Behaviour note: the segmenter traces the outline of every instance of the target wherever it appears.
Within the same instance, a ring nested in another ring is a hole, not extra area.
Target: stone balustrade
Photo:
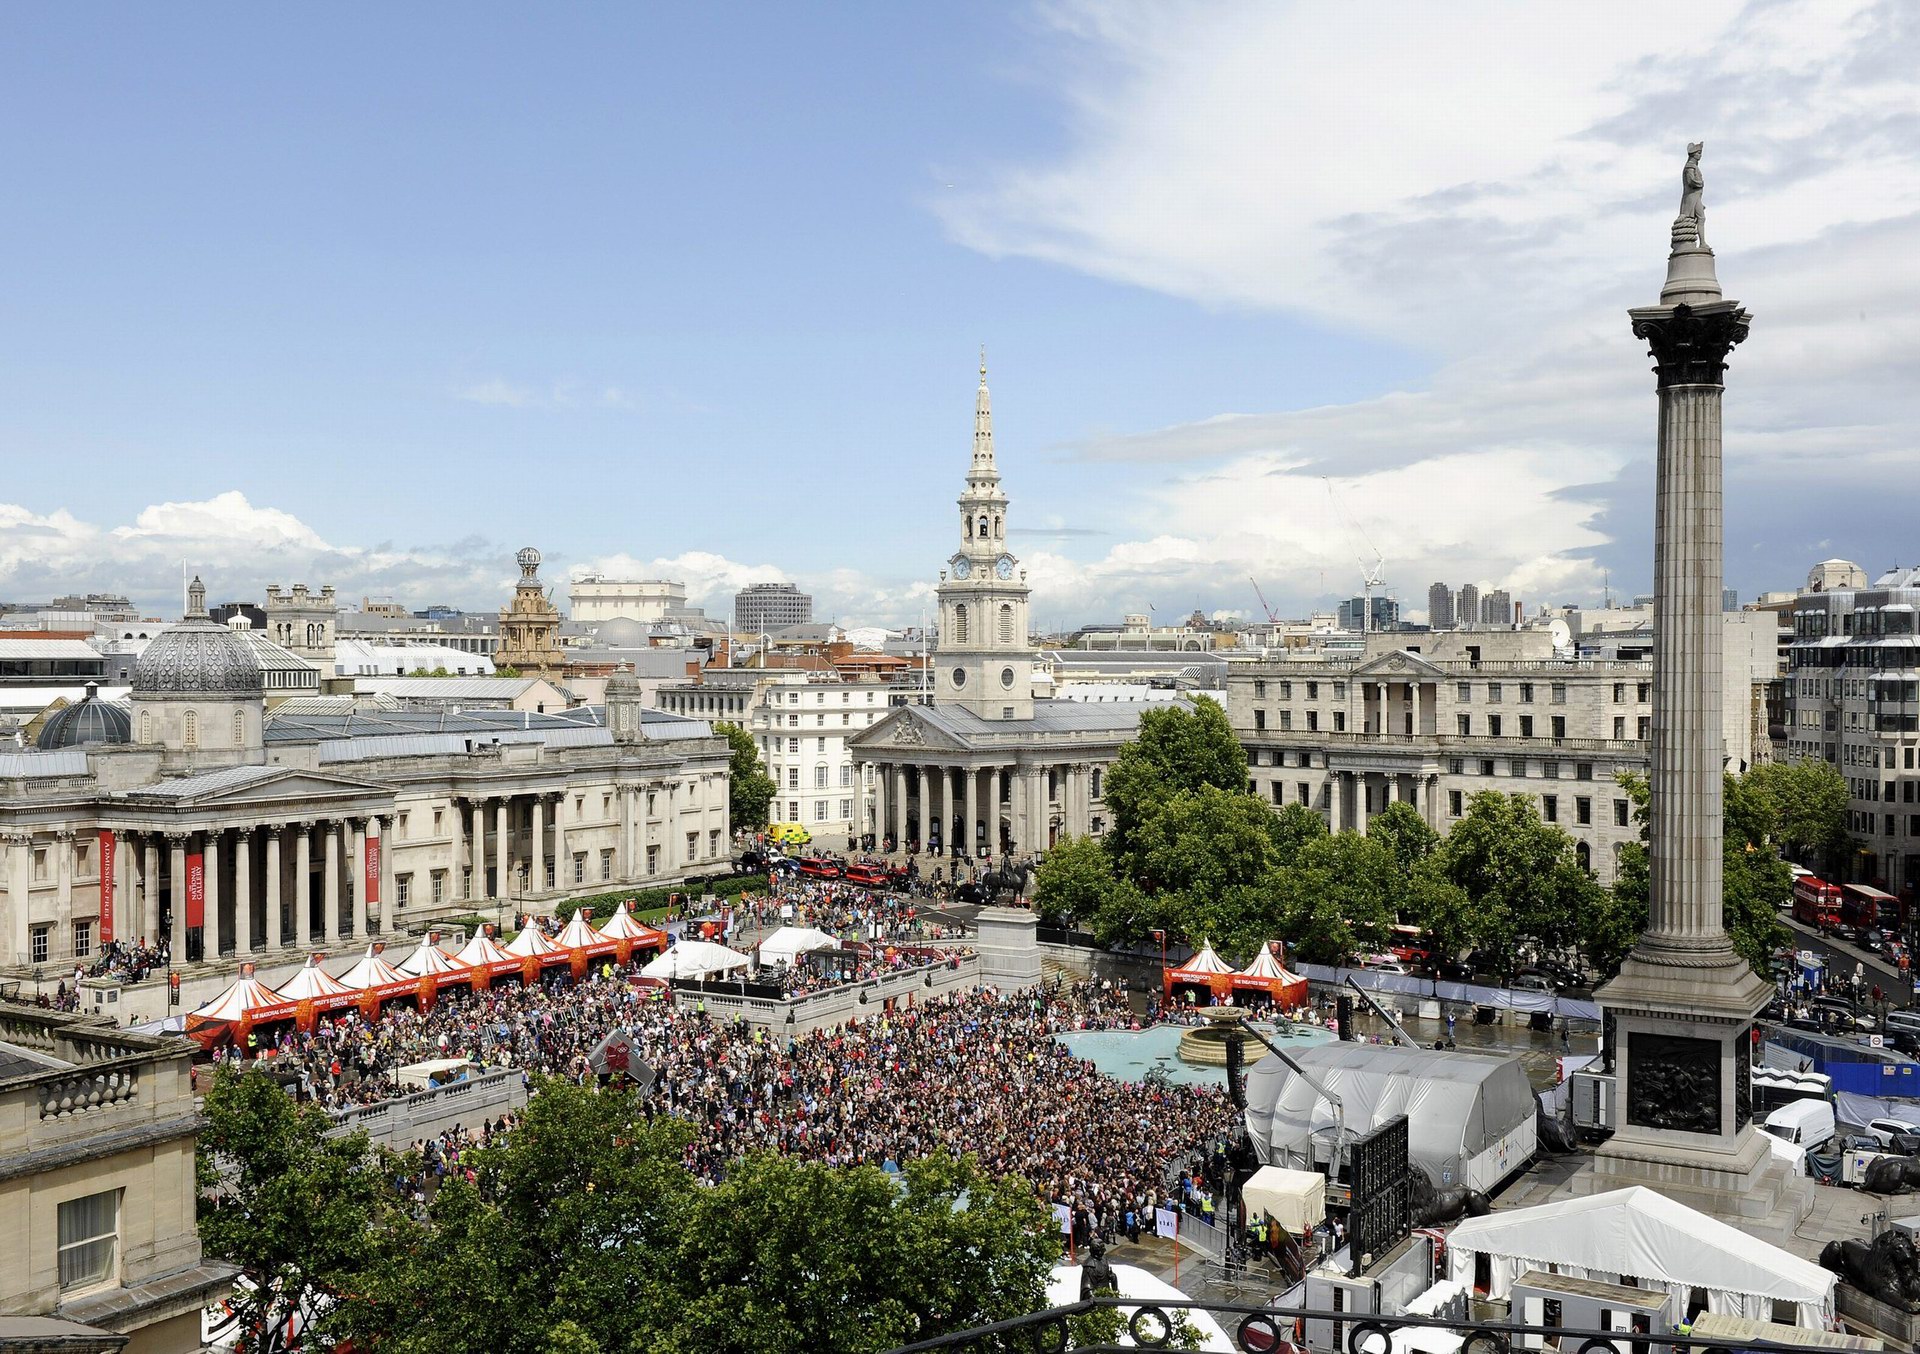
[[[138,1100],[139,1076],[135,1069],[129,1067],[96,1072],[78,1073],[43,1082],[36,1087],[40,1120],[59,1120],[115,1108]]]

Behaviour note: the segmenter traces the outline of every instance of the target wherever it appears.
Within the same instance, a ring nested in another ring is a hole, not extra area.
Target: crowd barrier
[[[979,984],[979,958],[975,956],[950,962],[937,961],[788,998],[768,997],[727,991],[725,983],[675,985],[681,1003],[703,1003],[709,1016],[716,1019],[742,1018],[757,1026],[801,1034],[878,1012],[889,1000],[901,1005],[909,995],[918,1002],[957,990],[968,990]]]
[[[1361,988],[1377,994],[1389,994],[1534,1014],[1545,1014],[1570,1020],[1598,1023],[1601,1018],[1599,1004],[1590,998],[1570,998],[1544,992],[1516,990],[1429,979],[1413,975],[1385,973],[1374,970],[1299,963],[1291,966],[1311,983],[1332,989],[1344,988],[1348,978]]]

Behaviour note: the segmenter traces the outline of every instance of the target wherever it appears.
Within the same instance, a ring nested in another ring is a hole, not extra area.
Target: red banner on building
[[[365,837],[364,896],[369,903],[380,903],[381,854],[383,847],[383,839],[369,834]]]
[[[100,830],[99,835],[99,942],[103,945],[113,941],[115,932],[115,895],[117,852],[115,833],[110,830]]]
[[[185,888],[186,906],[186,919],[185,924],[188,929],[199,928],[204,925],[205,879],[203,854],[192,853],[185,856],[186,872]]]

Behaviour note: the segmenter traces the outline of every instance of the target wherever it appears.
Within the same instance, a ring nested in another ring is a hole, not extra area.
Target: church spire
[[[986,380],[986,356],[983,344],[980,361],[980,381],[976,394],[976,406],[971,478],[996,478],[992,438],[992,424],[989,392]]]

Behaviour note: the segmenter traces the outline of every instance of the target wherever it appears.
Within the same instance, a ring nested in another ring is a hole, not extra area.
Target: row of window
[[[824,765],[814,766],[813,789],[830,789],[830,769]],[[839,788],[846,789],[854,787],[853,768],[851,764],[842,764],[839,769]],[[786,789],[795,790],[800,788],[801,769],[796,766],[786,767]]]
[[[787,727],[801,727],[801,713],[789,712],[786,718]],[[842,712],[840,721],[842,727],[850,727],[852,723],[852,712]],[[815,727],[825,727],[827,723],[827,716],[824,712],[815,715]],[[873,712],[865,712],[862,721],[862,726],[869,726],[874,722],[875,716]],[[781,717],[776,713],[771,716],[773,723],[777,726]]]
[[[1504,704],[1508,685],[1516,687],[1517,704],[1535,704],[1537,684],[1531,681],[1512,683],[1489,681],[1483,684],[1485,704]],[[1616,704],[1651,702],[1651,685],[1649,681],[1630,682],[1618,681],[1611,684],[1612,701]],[[1550,704],[1566,704],[1568,697],[1568,684],[1563,682],[1547,683]],[[1456,700],[1460,703],[1474,703],[1475,683],[1460,680],[1456,685]],[[1278,679],[1275,683],[1278,699],[1289,700],[1294,697],[1294,679]],[[1318,680],[1302,680],[1306,699],[1319,700],[1322,682]],[[1253,694],[1256,701],[1267,697],[1269,683],[1267,679],[1253,679]],[[1332,700],[1346,699],[1347,682],[1342,680],[1330,681]],[[1363,679],[1362,686],[1370,684]]]
[[[770,701],[775,704],[791,703],[797,705],[805,703],[808,690],[776,688],[770,692]],[[827,704],[827,691],[823,689],[811,690],[815,706]],[[872,689],[863,689],[860,693],[864,698],[862,703],[871,705],[876,703],[878,692]],[[839,691],[840,704],[851,704],[854,692],[850,689],[843,689]]]
[[[831,801],[822,799],[813,801],[813,815],[810,821],[819,822],[828,820],[829,815],[828,811]],[[839,810],[838,818],[842,820],[852,820],[854,801],[848,798],[838,801]],[[801,801],[794,800],[787,803],[789,821],[801,821]]]
[[[1866,811],[1851,811],[1849,815],[1851,831],[1874,836],[1878,827],[1878,835],[1889,837],[1901,835],[1898,830],[1902,815],[1890,814],[1877,814]],[[1906,836],[1920,839],[1920,814],[1905,815]]]

